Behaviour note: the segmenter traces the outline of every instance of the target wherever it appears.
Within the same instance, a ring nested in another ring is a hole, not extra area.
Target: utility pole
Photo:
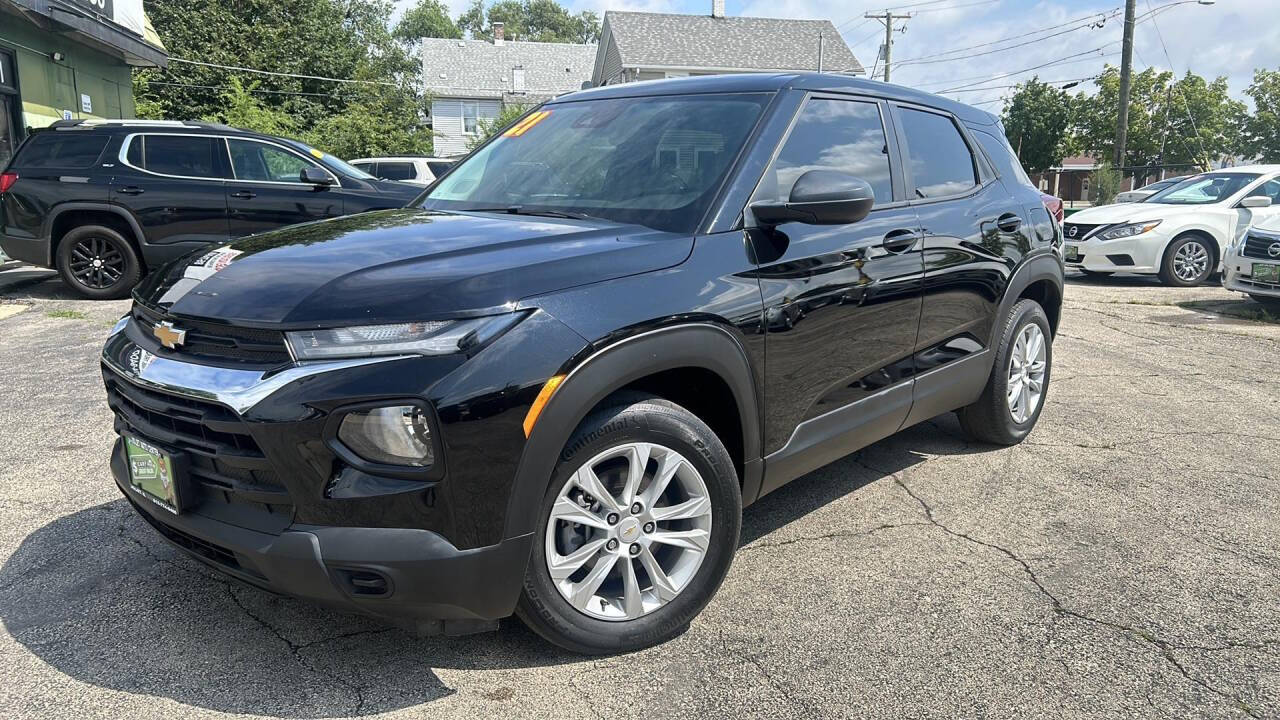
[[[1118,171],[1124,166],[1127,137],[1127,129],[1132,68],[1134,25],[1135,27],[1136,0],[1126,0],[1125,17],[1123,29],[1123,35],[1119,93],[1119,101],[1113,164]]]
[[[882,14],[865,13],[863,18],[879,20],[885,27],[884,58],[884,80],[886,83],[890,81],[890,74],[892,39],[892,33],[894,30],[894,21],[900,19],[905,20],[910,18],[911,14],[894,14],[887,10]]]

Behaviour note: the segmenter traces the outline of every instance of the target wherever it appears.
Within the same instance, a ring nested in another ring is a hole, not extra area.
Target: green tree
[[[418,4],[407,10],[395,27],[392,34],[396,39],[413,46],[422,38],[462,38],[462,30],[450,19],[448,7],[439,0],[419,0]]]
[[[1280,70],[1257,69],[1254,73],[1254,80],[1245,92],[1253,101],[1254,113],[1242,121],[1244,141],[1242,151],[1251,156],[1259,158],[1267,162],[1280,162]]]
[[[1123,179],[1120,171],[1114,168],[1108,163],[1104,162],[1091,175],[1091,182],[1089,191],[1090,199],[1095,205],[1107,204],[1113,201],[1116,195],[1120,192]]]
[[[252,82],[246,87],[237,76],[228,79],[228,87],[221,94],[224,106],[216,113],[202,117],[205,121],[221,123],[262,133],[280,136],[289,136],[296,132],[297,127],[293,118],[284,111],[267,106],[254,92],[257,88],[258,83]]]
[[[1245,114],[1244,104],[1229,98],[1226,78],[1219,77],[1211,82],[1190,72],[1175,82],[1173,74],[1149,68],[1132,77],[1125,165],[1130,168],[1160,164],[1186,164],[1207,169],[1213,161],[1231,156],[1241,150],[1240,130]],[[1105,158],[1113,156],[1118,103],[1119,71],[1109,65],[1097,80],[1098,92],[1091,96],[1082,96],[1076,103],[1072,118],[1076,144],[1089,152]]]
[[[467,141],[467,151],[473,150],[489,138],[513,124],[522,116],[531,109],[529,105],[509,104],[503,106],[495,118],[487,120],[480,120],[478,124],[478,131],[475,137],[471,138]]]
[[[458,18],[457,25],[476,39],[492,40],[492,25],[496,22],[504,23],[504,38],[538,42],[587,43],[598,42],[600,34],[600,18],[594,11],[584,11],[575,15],[554,0],[499,0],[486,8],[482,0],[473,0],[473,4]]]
[[[1019,84],[1006,106],[1002,119],[1009,142],[1016,151],[1025,169],[1031,173],[1042,172],[1058,165],[1066,154],[1066,139],[1071,107],[1071,100],[1067,93],[1033,77],[1030,81]]]
[[[353,134],[339,129],[367,121],[385,137],[405,141],[404,153],[429,145],[429,131],[425,125],[427,102],[420,94],[420,62],[392,36],[389,25],[392,4],[385,0],[174,0],[148,2],[148,14],[174,59],[168,68],[135,71],[135,90],[139,117],[174,119],[216,118],[232,124],[266,123],[253,128],[265,131],[271,125],[338,155],[363,155],[378,145],[367,140],[363,146],[347,143]],[[269,70],[279,74],[267,75],[227,69],[213,64]],[[345,83],[299,76],[319,76],[362,81]],[[338,120],[350,111],[350,121]]]

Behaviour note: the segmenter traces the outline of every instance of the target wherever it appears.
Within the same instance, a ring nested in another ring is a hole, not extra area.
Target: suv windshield
[[[676,232],[692,232],[704,214],[770,96],[766,94],[670,96],[579,101],[548,105],[524,118],[459,165],[424,198],[421,206],[438,210],[503,210],[512,212],[584,215]]]
[[[1145,202],[1183,205],[1210,204],[1224,200],[1235,194],[1261,176],[1253,173],[1216,173],[1192,177],[1148,197]]]
[[[306,144],[298,141],[285,138],[279,139],[314,158],[327,168],[332,171],[345,176],[363,180],[376,179],[374,176],[330,154],[317,150]]]

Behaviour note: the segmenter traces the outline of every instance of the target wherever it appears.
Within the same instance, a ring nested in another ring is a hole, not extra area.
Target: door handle
[[[915,230],[905,229],[897,229],[886,234],[883,241],[879,246],[891,253],[897,254],[905,252],[911,249],[916,243],[919,238],[918,234]]]
[[[1010,212],[1002,215],[997,219],[996,224],[999,230],[1010,233],[1016,232],[1022,226],[1022,218],[1017,214]]]
[[[251,199],[256,197],[256,193],[250,191],[246,191],[242,190],[231,193],[232,197],[244,199]]]
[[[139,195],[144,193],[144,189],[134,186],[126,186],[117,190],[118,193],[128,195]]]

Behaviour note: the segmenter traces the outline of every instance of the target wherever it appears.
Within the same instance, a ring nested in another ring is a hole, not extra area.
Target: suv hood
[[[1181,205],[1144,202],[1140,203],[1121,203],[1092,207],[1072,214],[1063,221],[1067,224],[1076,223],[1094,225],[1111,224],[1155,220],[1187,215],[1203,214],[1207,211],[1218,211],[1223,208],[1217,204],[1199,205]]]
[[[691,253],[693,237],[599,220],[578,220],[495,214],[446,213],[417,209],[397,209],[308,223],[245,238],[217,248],[189,255],[148,276],[134,293],[139,302],[177,315],[262,326],[315,327],[431,320],[468,312],[503,309],[522,298],[584,284],[666,268],[680,263]]]

